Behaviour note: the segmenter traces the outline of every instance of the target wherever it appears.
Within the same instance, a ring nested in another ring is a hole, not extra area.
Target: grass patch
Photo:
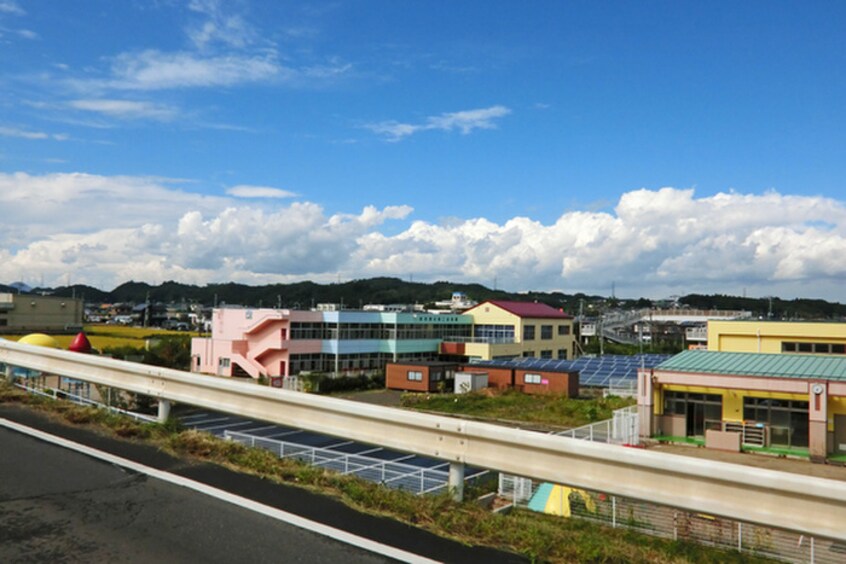
[[[29,395],[0,380],[0,402],[14,402],[28,405],[69,422],[121,437],[130,437],[181,456],[218,464],[280,483],[295,485],[336,498],[361,511],[390,517],[470,545],[484,545],[520,553],[537,562],[637,562],[650,563],[703,562],[707,563],[758,562],[768,561],[732,551],[719,550],[692,543],[675,542],[622,529],[613,529],[586,521],[549,516],[518,509],[506,515],[492,513],[472,501],[458,503],[445,496],[418,496],[288,459],[281,459],[266,450],[249,448],[234,442],[218,439],[207,433],[181,429],[173,422],[164,425],[140,423],[105,411]]]
[[[705,442],[703,438],[692,437],[684,436],[666,436],[661,435],[653,437],[653,439],[660,442],[676,443],[689,444],[699,446],[704,446]]]
[[[760,447],[748,445],[742,445],[741,447],[742,451],[754,452],[759,453],[782,456],[786,456],[806,458],[811,458],[807,448],[793,448],[772,446],[766,447]]]
[[[431,412],[466,415],[488,419],[543,424],[564,427],[575,427],[612,418],[614,410],[633,405],[635,400],[628,398],[611,397],[605,398],[569,398],[558,395],[528,395],[515,390],[497,391],[490,389],[463,395],[408,393],[402,395],[402,407]]]

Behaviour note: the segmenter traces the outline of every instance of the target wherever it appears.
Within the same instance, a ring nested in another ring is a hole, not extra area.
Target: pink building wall
[[[260,309],[221,308],[213,310],[212,337],[192,339],[192,371],[228,376],[232,376],[235,366],[239,366],[253,378],[287,375],[290,365],[289,354],[319,353],[322,343],[318,340],[290,340],[291,322],[320,322],[322,317],[320,312]],[[222,357],[229,359],[229,366],[221,366],[219,361]]]

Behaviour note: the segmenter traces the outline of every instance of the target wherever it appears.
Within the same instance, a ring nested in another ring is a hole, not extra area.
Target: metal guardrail
[[[0,341],[0,362],[118,388],[142,394],[283,425],[288,425],[448,461],[452,467],[466,464],[532,478],[709,514],[846,541],[846,482],[717,462],[571,439],[493,425],[269,388],[249,383],[10,342]]]
[[[530,479],[500,474],[498,494],[515,506],[554,515],[565,515],[570,518],[584,520],[614,528],[623,528],[662,538],[687,541],[780,561],[816,564],[842,564],[846,558],[846,544],[841,542],[696,512],[690,512],[648,502],[584,490],[574,492],[552,484],[543,484]]]

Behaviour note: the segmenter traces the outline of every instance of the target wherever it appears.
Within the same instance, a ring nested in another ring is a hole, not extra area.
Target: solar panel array
[[[532,369],[542,371],[579,371],[580,375],[580,386],[608,387],[612,384],[618,384],[624,381],[636,381],[637,371],[640,367],[649,368],[655,367],[668,359],[673,355],[648,353],[635,355],[605,355],[594,357],[581,357],[575,360],[543,359],[529,357],[507,360],[484,361],[476,363],[477,366],[485,366],[509,368]]]

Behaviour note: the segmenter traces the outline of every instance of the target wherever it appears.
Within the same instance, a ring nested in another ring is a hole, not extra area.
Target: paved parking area
[[[231,437],[244,442],[248,438],[257,446],[280,452],[301,459],[319,460],[329,468],[338,468],[338,461],[343,458],[349,473],[354,473],[366,479],[406,488],[411,484],[422,492],[429,491],[442,491],[446,487],[449,463],[443,461],[348,440],[297,428],[265,423],[233,415],[192,408],[177,409],[175,414],[183,426],[223,437],[229,432]],[[465,471],[465,481],[474,481],[488,472],[483,469],[468,467]],[[382,466],[382,472],[362,472],[375,466]],[[425,477],[420,471],[425,470]]]

